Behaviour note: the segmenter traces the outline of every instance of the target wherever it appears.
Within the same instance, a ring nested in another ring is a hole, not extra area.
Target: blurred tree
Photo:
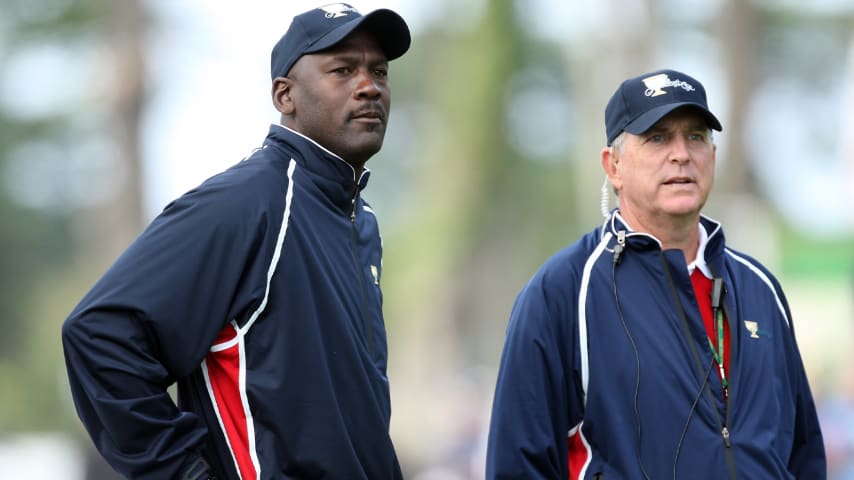
[[[727,0],[719,11],[720,18],[715,19],[713,29],[725,53],[723,69],[729,89],[729,116],[721,120],[726,127],[727,142],[730,146],[726,161],[726,168],[719,169],[716,178],[716,196],[722,197],[728,194],[738,194],[747,195],[754,201],[761,201],[751,163],[747,161],[745,130],[745,119],[758,82],[759,74],[758,70],[756,33],[760,30],[760,16],[753,3],[736,0]]]
[[[656,14],[657,0],[609,0],[602,4],[607,20],[605,28],[587,27],[591,34],[582,42],[563,42],[565,62],[570,65],[568,81],[577,100],[578,115],[582,120],[577,123],[578,141],[573,147],[578,159],[576,175],[572,178],[575,193],[572,204],[577,216],[580,220],[578,228],[585,232],[601,221],[599,204],[601,184],[606,179],[600,163],[600,152],[606,141],[604,127],[604,107],[618,85],[624,79],[642,72],[665,67],[656,65],[655,52],[662,33],[669,31],[662,26],[663,18]],[[617,203],[609,186],[609,208],[615,207]]]
[[[541,75],[561,82],[564,76],[557,46],[538,43],[522,34],[514,1],[493,0],[481,4],[455,5],[455,19],[422,36],[430,41],[415,42],[405,64],[418,65],[416,78],[395,78],[396,95],[405,90],[416,91],[435,120],[417,133],[425,140],[425,148],[404,153],[415,156],[415,170],[407,196],[416,207],[410,222],[395,232],[386,232],[384,271],[385,307],[392,353],[389,367],[397,415],[396,429],[421,432],[417,438],[401,434],[399,442],[402,456],[412,462],[408,452],[417,452],[421,460],[437,450],[454,449],[440,439],[456,437],[447,431],[465,429],[476,437],[478,429],[456,422],[451,415],[425,420],[422,415],[401,413],[402,408],[426,412],[457,412],[463,386],[449,393],[448,385],[471,380],[476,389],[491,389],[492,375],[479,374],[477,365],[494,365],[502,344],[504,326],[515,295],[536,264],[565,241],[574,214],[567,206],[572,196],[571,163],[566,160],[566,149],[552,154],[551,160],[533,161],[519,153],[520,146],[511,142],[513,123],[543,124],[539,107],[525,102],[527,92],[537,92]],[[418,427],[404,422],[418,419]],[[422,408],[431,404],[442,408]]]
[[[5,96],[0,103],[0,219],[0,330],[0,406],[0,431],[49,430],[64,426],[80,431],[70,409],[59,340],[60,324],[73,305],[104,267],[139,231],[142,219],[138,133],[140,112],[144,99],[141,87],[143,76],[142,40],[147,18],[139,1],[78,0],[38,2],[6,0],[0,30],[4,43],[0,51]]]

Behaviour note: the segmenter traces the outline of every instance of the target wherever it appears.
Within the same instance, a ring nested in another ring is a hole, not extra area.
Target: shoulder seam
[[[790,322],[782,302],[774,285],[770,278],[752,262],[746,258],[738,255],[728,248],[724,248],[726,253],[735,260],[745,266],[761,280],[762,280],[773,294],[778,307],[786,323],[787,327],[790,327]]]

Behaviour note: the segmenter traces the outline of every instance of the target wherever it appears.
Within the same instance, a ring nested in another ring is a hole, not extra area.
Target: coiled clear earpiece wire
[[[607,219],[609,216],[609,197],[608,188],[609,184],[608,177],[606,176],[602,185],[601,190],[601,195],[600,208],[602,216]]]

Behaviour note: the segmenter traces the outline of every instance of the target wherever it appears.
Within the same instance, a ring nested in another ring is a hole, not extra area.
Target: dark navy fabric
[[[646,234],[629,233],[618,265],[613,262],[617,231],[626,229],[615,212],[606,224],[550,258],[520,292],[511,314],[493,404],[487,455],[487,479],[569,478],[568,435],[579,423],[589,459],[581,473],[585,479],[640,479],[645,471],[651,479],[675,478],[684,479],[729,478],[727,457],[730,453],[740,479],[825,479],[825,452],[814,405],[792,327],[788,305],[776,278],[753,258],[727,248],[720,225],[704,216],[701,221],[709,235],[704,257],[712,272],[725,281],[724,306],[731,334],[729,400],[726,404],[682,251],[662,251],[659,241]],[[722,425],[730,430],[731,449],[724,445]],[[580,301],[585,305],[586,321],[580,326]],[[746,327],[745,320],[759,325],[755,335]],[[588,382],[584,389],[584,357],[587,362]],[[622,314],[622,321],[615,300],[615,288]],[[635,385],[638,389],[635,414]]]
[[[305,478],[392,479],[402,476],[389,434],[390,402],[386,371],[387,349],[381,305],[381,243],[376,218],[360,193],[367,183],[368,171],[358,180],[351,166],[310,140],[279,125],[272,125],[262,148],[228,170],[213,177],[167,206],[84,297],[63,325],[63,342],[70,383],[77,411],[98,449],[115,469],[127,477],[154,480],[174,478],[203,455],[219,479],[238,478],[237,469],[212,406],[201,366],[218,334],[229,324],[246,329],[244,340],[246,398],[250,410],[260,475],[262,479]],[[178,407],[165,390],[177,381]]]

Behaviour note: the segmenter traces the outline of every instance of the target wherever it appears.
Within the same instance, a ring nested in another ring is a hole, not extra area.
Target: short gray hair
[[[611,143],[612,155],[615,150],[620,153],[623,153],[624,147],[625,146],[626,132],[622,130],[615,139]]]

